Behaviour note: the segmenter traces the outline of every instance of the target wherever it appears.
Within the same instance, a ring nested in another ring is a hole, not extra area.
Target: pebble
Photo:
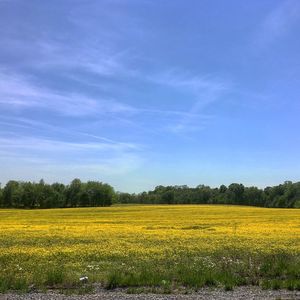
[[[278,300],[276,299],[286,300],[291,299],[300,300],[300,291],[274,290],[263,290],[258,287],[239,287],[231,291],[226,291],[219,289],[215,289],[203,288],[196,293],[186,294],[130,294],[126,293],[126,290],[115,290],[109,291],[102,289],[98,289],[95,293],[82,295],[64,295],[54,291],[49,291],[46,293],[36,293],[36,292],[24,294],[18,294],[12,293],[0,295],[0,300],[78,300],[94,300],[98,299],[105,300],[119,300],[123,299],[144,300],[202,300],[227,300],[231,299],[244,300],[265,300],[269,299]]]

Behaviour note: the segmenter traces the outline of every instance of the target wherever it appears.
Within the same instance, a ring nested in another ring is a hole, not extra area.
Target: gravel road
[[[0,294],[0,300],[48,300],[52,299],[63,300],[94,300],[98,299],[105,300],[119,299],[150,300],[160,300],[164,299],[169,300],[173,300],[177,299],[182,300],[197,300],[195,299],[204,300],[227,300],[231,299],[246,300],[251,299],[256,300],[269,299],[280,300],[295,299],[300,300],[300,291],[295,291],[279,290],[275,291],[265,290],[255,287],[241,287],[233,289],[235,291],[226,291],[218,289],[202,289],[195,293],[185,295],[181,294],[162,295],[160,294],[128,294],[123,290],[112,290],[114,291],[98,290],[92,294],[67,296],[51,291],[47,293],[9,294]]]

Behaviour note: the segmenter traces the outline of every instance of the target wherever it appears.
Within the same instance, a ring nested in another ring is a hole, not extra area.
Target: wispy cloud
[[[205,78],[191,77],[186,76],[182,77],[174,76],[170,73],[151,78],[151,81],[156,84],[164,85],[168,88],[177,89],[183,89],[189,96],[192,95],[193,101],[193,106],[186,111],[170,109],[159,109],[142,106],[136,107],[111,99],[104,99],[100,97],[92,97],[80,94],[55,91],[38,85],[29,77],[2,71],[0,74],[0,107],[12,110],[17,109],[17,110],[36,109],[36,108],[66,116],[74,117],[97,116],[110,114],[116,117],[124,117],[129,122],[130,117],[146,114],[154,115],[163,119],[167,117],[178,120],[183,124],[175,124],[174,129],[168,128],[172,131],[188,129],[188,123],[194,120],[207,120],[212,117],[201,113],[201,108],[214,101],[215,94],[225,89],[225,84]],[[26,124],[15,124],[15,126],[27,126],[30,120],[31,125],[42,126],[44,123],[33,124],[34,120],[22,119]],[[44,124],[48,130],[50,125]]]
[[[69,29],[85,33],[80,40],[65,34],[65,29],[58,33],[46,35],[40,35],[38,39],[33,39],[29,48],[27,39],[10,35],[5,36],[6,42],[2,45],[11,49],[24,49],[26,55],[22,53],[22,64],[35,74],[46,72],[57,78],[72,79],[75,87],[77,83],[83,84],[85,93],[69,91],[64,92],[58,91],[34,82],[31,78],[19,72],[12,74],[0,73],[0,108],[25,110],[36,108],[65,116],[78,117],[110,115],[110,119],[107,123],[117,123],[119,119],[129,125],[140,126],[137,117],[141,115],[153,115],[159,122],[158,129],[177,132],[201,129],[211,117],[202,113],[202,109],[217,99],[216,94],[224,90],[224,83],[210,76],[195,76],[176,69],[150,76],[142,70],[136,70],[131,63],[133,59],[132,51],[127,48],[113,47],[120,38],[120,32],[116,35],[115,31],[101,28],[97,29],[97,36],[90,33],[99,22],[98,12],[88,9],[87,14],[80,18],[82,11],[74,8],[64,21]],[[123,101],[119,96],[115,98],[108,98],[99,93],[95,97],[88,94],[90,87],[100,87],[110,94],[114,94],[113,89],[120,88],[112,83],[122,81],[125,77],[126,89],[130,89],[128,82],[134,86],[134,81],[139,80],[163,86],[167,89],[179,89],[186,94],[186,109],[179,110],[172,107],[161,109],[154,108],[145,103],[141,105],[135,104],[131,101]],[[107,6],[104,14],[111,15],[111,10]],[[167,117],[169,125],[162,124]],[[131,26],[129,31],[135,30],[136,26]],[[127,18],[126,14],[121,13],[122,17]],[[30,29],[36,33],[36,28]],[[109,81],[102,80],[103,76]],[[132,25],[139,21],[135,20]],[[104,12],[101,10],[100,15]]]
[[[79,177],[100,178],[104,176],[127,174],[127,173],[140,167],[143,162],[139,146],[133,144],[121,143],[117,143],[111,140],[98,142],[70,142],[54,139],[33,137],[15,136],[0,136],[0,164],[6,171],[6,176],[12,176],[12,178],[19,178],[20,174],[24,176],[21,170],[28,171],[27,178],[31,176],[48,179],[51,174],[55,175],[60,174],[59,176],[64,181],[72,179],[72,177]],[[14,168],[16,160],[18,163],[18,169]]]
[[[115,31],[105,27],[99,26],[99,18],[105,9],[97,10],[98,14],[93,17],[93,11],[88,11],[84,16],[82,10],[90,6],[91,4],[79,5],[81,9],[74,7],[70,7],[66,2],[58,13],[57,19],[62,20],[58,31],[55,26],[45,29],[47,21],[41,23],[41,28],[34,25],[37,20],[33,17],[32,22],[27,22],[22,19],[16,18],[12,24],[8,24],[7,20],[3,17],[0,21],[0,31],[1,35],[0,46],[0,55],[10,56],[11,55],[16,59],[16,63],[3,61],[2,64],[19,69],[21,67],[36,71],[59,72],[69,75],[71,74],[79,80],[82,78],[75,73],[84,72],[102,76],[110,76],[133,72],[125,67],[123,62],[125,58],[130,58],[127,47],[120,49],[114,46],[116,38]],[[23,5],[29,8],[35,7],[43,11],[43,4],[34,5],[30,2]],[[93,24],[90,28],[86,28],[86,24]],[[68,13],[62,12],[68,7]],[[90,20],[97,20],[97,25]],[[21,31],[15,29],[21,27]],[[47,18],[47,14],[43,17]]]
[[[0,72],[0,105],[8,109],[21,108],[25,109],[34,107],[57,112],[63,115],[70,116],[82,116],[99,114],[127,112],[135,111],[134,109],[127,105],[111,99],[104,99],[100,97],[91,97],[76,93],[60,93],[34,84],[26,77],[19,75]]]
[[[5,169],[5,173],[1,176],[2,183],[7,181],[13,178],[17,180],[34,180],[36,181],[42,178],[48,181],[70,182],[73,178],[80,178],[83,180],[93,180],[108,181],[112,184],[111,178],[116,179],[118,175],[122,183],[122,177],[126,176],[127,174],[140,168],[144,161],[139,156],[131,154],[124,154],[116,157],[106,158],[91,161],[59,161],[48,158],[42,158],[23,155],[7,154],[0,152],[0,167]],[[14,164],[17,159],[18,165],[17,170]]]
[[[200,76],[192,75],[187,72],[182,72],[182,71],[175,69],[150,77],[150,80],[161,85],[182,91],[187,95],[185,100],[183,97],[182,101],[185,101],[189,107],[186,112],[181,114],[181,118],[174,123],[169,124],[166,129],[175,133],[180,133],[190,131],[196,131],[205,128],[207,121],[211,119],[212,115],[208,115],[203,112],[204,108],[205,108],[221,98],[231,87],[231,83],[227,81],[221,80],[212,76]]]
[[[103,142],[94,143],[90,142],[81,143],[75,142],[68,142],[56,140],[45,139],[26,137],[20,137],[12,139],[10,138],[0,138],[0,148],[10,150],[14,149],[31,150],[47,152],[64,152],[68,153],[72,152],[91,151],[123,151],[137,148],[132,144],[127,143]]]
[[[199,76],[190,74],[189,72],[185,72],[181,70],[177,69],[172,69],[165,72],[161,73],[149,78],[155,82],[161,84],[170,86],[174,88],[184,88],[191,92],[200,93],[209,90],[209,91],[213,90],[215,91],[219,90],[223,90],[226,86],[224,82],[213,77],[209,75],[203,76]]]
[[[39,42],[37,46],[39,54],[39,62],[33,66],[37,69],[47,69],[62,70],[66,73],[72,71],[84,71],[95,74],[108,77],[125,73],[129,74],[134,71],[127,70],[122,60],[127,56],[128,52],[127,50],[119,51],[115,51],[101,47],[98,43],[86,42],[74,45],[68,45],[52,40],[45,40]]]
[[[125,142],[118,141],[102,136],[83,131],[75,127],[66,128],[48,123],[22,117],[11,117],[1,116],[0,124],[6,125],[8,129],[9,128],[17,128],[34,129],[39,131],[43,134],[53,134],[56,136],[61,135],[65,139],[79,140],[86,139],[94,141],[92,142],[84,143],[88,149],[88,146],[95,148],[106,148],[110,150],[117,149],[125,149],[140,150],[142,146],[135,143]],[[60,142],[57,144],[57,142],[50,140],[46,138],[43,138],[42,141],[52,144],[61,145],[65,145],[72,148],[82,145],[81,143],[64,143]],[[12,145],[11,142],[18,141],[17,145],[22,146],[24,141],[18,137],[19,138],[7,139],[4,140],[10,145]],[[30,146],[33,142],[34,147],[40,143],[34,140],[36,138],[31,138],[32,140]],[[0,133],[4,136],[5,133],[11,134],[11,132],[1,130]],[[25,146],[31,137],[27,137],[25,142]],[[98,141],[102,141],[102,145],[100,142],[100,145]],[[48,145],[45,149],[49,149]]]
[[[265,18],[259,28],[255,36],[254,41],[254,46],[260,48],[264,48],[270,45],[278,39],[285,35],[300,19],[300,2],[297,0],[287,0],[285,1],[281,1],[279,5],[272,10]]]

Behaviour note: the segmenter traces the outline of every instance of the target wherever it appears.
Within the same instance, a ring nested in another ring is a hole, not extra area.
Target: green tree
[[[229,185],[226,194],[227,192],[227,203],[230,204],[244,204],[244,192],[245,188],[244,188],[243,184],[233,183]]]
[[[36,186],[30,182],[26,182],[21,184],[22,188],[21,205],[19,206],[22,206],[26,208],[33,208],[36,206],[37,198]]]
[[[245,188],[244,193],[244,204],[246,205],[263,206],[264,202],[263,191],[259,189],[256,187],[248,187],[250,188]]]
[[[113,189],[110,185],[99,182],[94,181],[90,181],[88,182],[87,183],[87,192],[89,195],[90,200],[92,206],[111,206],[114,193]]]
[[[3,197],[2,195],[3,206],[6,207],[10,208],[11,207],[18,207],[19,205],[19,182],[11,180],[10,182],[9,180],[3,190]]]
[[[0,207],[3,207],[3,192],[2,187],[0,182]]]
[[[72,181],[67,190],[67,206],[74,207],[75,207],[78,205],[80,196],[82,183],[81,183],[80,179],[77,178]]]
[[[173,204],[174,202],[174,191],[170,190],[165,192],[161,195],[162,203],[165,204]]]

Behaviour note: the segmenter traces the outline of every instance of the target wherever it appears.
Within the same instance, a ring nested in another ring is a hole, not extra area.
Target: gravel
[[[126,290],[115,290],[109,291],[102,289],[98,289],[95,293],[82,295],[64,295],[54,291],[50,291],[46,293],[36,293],[38,292],[23,294],[10,293],[8,294],[0,294],[0,300],[47,300],[51,299],[64,300],[94,300],[98,299],[105,300],[117,299],[152,300],[159,300],[163,299],[170,300],[180,299],[192,300],[199,299],[212,300],[239,299],[244,300],[249,299],[277,299],[285,300],[288,299],[300,299],[300,291],[274,290],[263,290],[257,287],[239,287],[231,291],[226,291],[219,289],[211,289],[205,288],[200,290],[196,293],[186,294],[170,294],[166,295],[158,294],[130,294],[126,293]]]

